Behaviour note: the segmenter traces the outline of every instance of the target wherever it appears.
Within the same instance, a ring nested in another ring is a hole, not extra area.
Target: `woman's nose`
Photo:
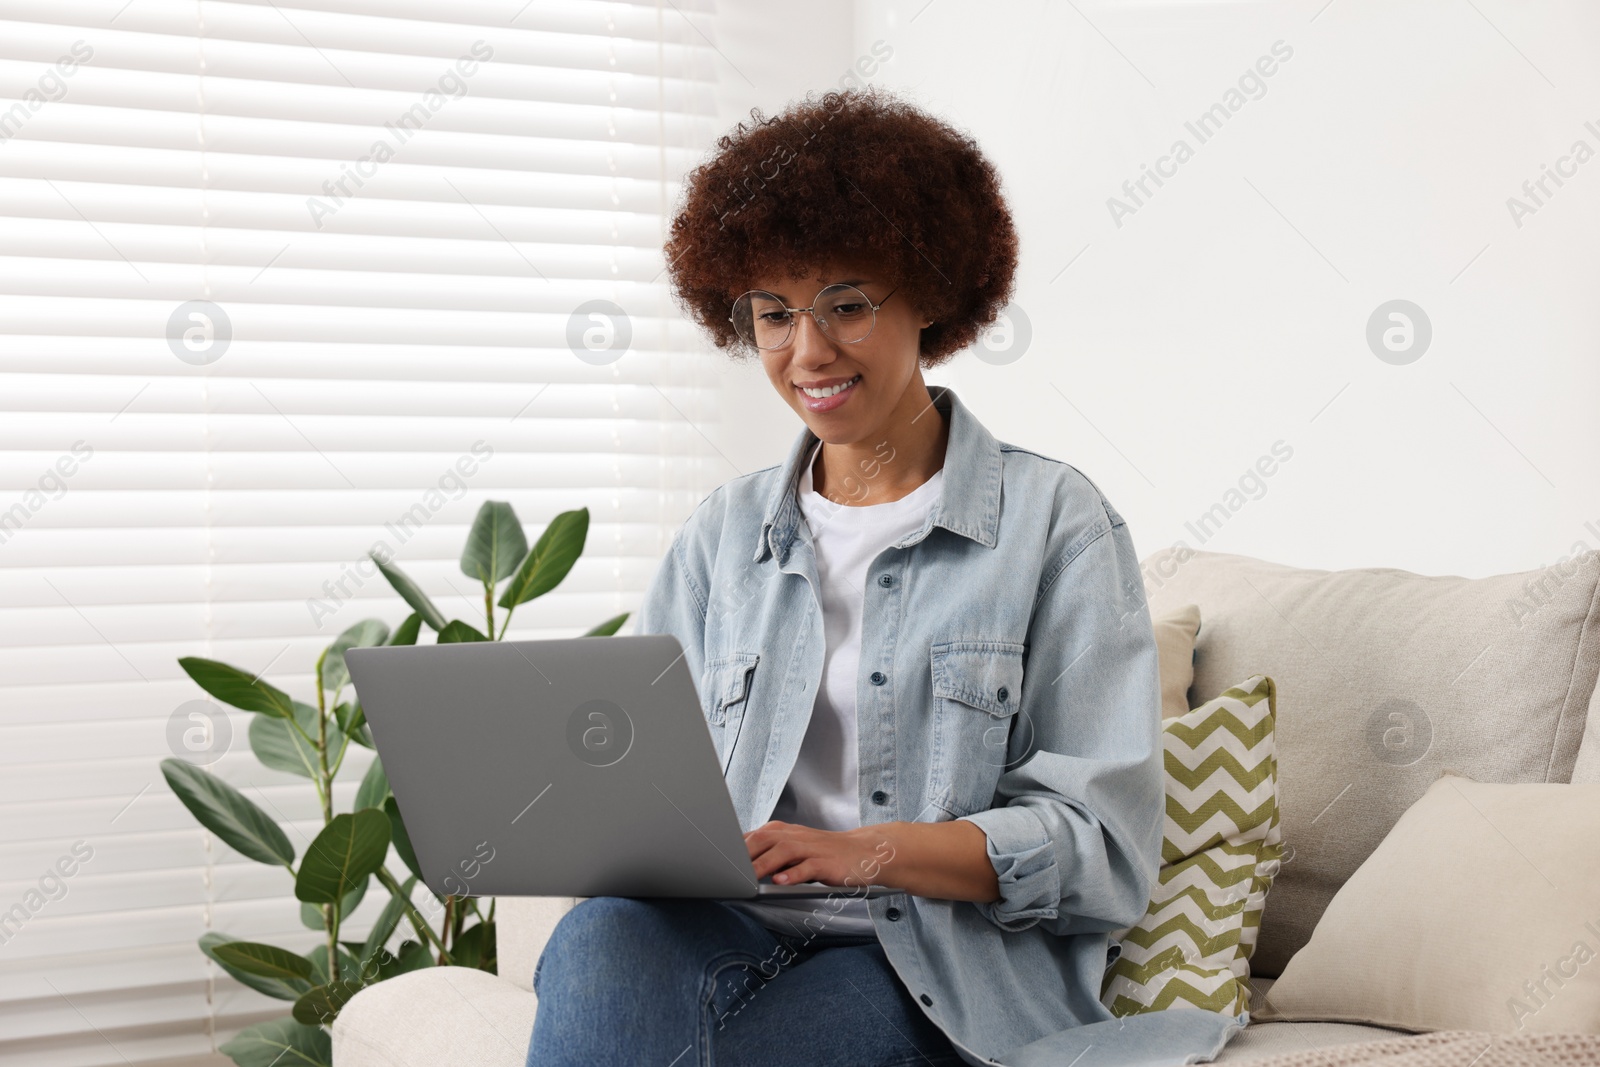
[[[791,342],[796,360],[820,360],[824,362],[832,361],[833,353],[832,343],[812,314],[798,314],[795,316],[794,335]]]

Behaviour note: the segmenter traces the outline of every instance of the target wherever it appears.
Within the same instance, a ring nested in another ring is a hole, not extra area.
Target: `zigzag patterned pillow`
[[[1105,972],[1100,1000],[1118,1016],[1177,1008],[1191,1008],[1237,1015],[1249,1007],[1249,969],[1268,890],[1282,859],[1274,730],[1276,693],[1271,677],[1255,675],[1191,712],[1165,721],[1166,819],[1159,884],[1142,921],[1110,935],[1122,950]]]

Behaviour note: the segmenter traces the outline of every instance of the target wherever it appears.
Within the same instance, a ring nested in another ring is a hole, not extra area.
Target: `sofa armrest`
[[[534,968],[557,922],[576,902],[576,898],[540,897],[496,897],[496,930],[498,974],[520,988],[531,992]]]

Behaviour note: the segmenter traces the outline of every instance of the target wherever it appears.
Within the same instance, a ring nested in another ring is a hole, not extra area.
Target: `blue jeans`
[[[941,1030],[930,1021],[903,986],[874,936],[817,935],[804,937],[774,933],[740,911],[714,901],[596,897],[581,902],[559,922],[534,972],[539,1004],[527,1058],[527,1067],[600,1067],[626,1064],[641,1067],[692,1067],[799,1064],[809,1067],[940,1067],[962,1063]]]

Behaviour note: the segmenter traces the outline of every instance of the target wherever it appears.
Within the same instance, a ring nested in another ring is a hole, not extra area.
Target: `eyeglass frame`
[[[810,313],[819,330],[837,343],[848,344],[858,343],[869,337],[876,325],[876,312],[898,291],[898,284],[879,302],[873,303],[871,296],[852,283],[830,283],[819,290],[808,308],[788,308],[781,299],[777,300],[780,307],[788,314]],[[826,291],[837,286],[852,288],[864,296],[874,316],[872,325],[862,337],[847,341],[837,339],[817,321],[814,310],[817,299]],[[750,342],[758,351],[775,351],[785,347],[793,340],[795,320],[791,319],[789,335],[779,344],[765,348]],[[776,295],[764,290],[751,289],[740,294],[733,302],[733,309],[737,308],[738,302],[751,293],[760,293],[776,299]],[[735,317],[731,314],[726,318],[735,325],[735,334],[739,336]],[[740,335],[740,341],[746,340]]]

